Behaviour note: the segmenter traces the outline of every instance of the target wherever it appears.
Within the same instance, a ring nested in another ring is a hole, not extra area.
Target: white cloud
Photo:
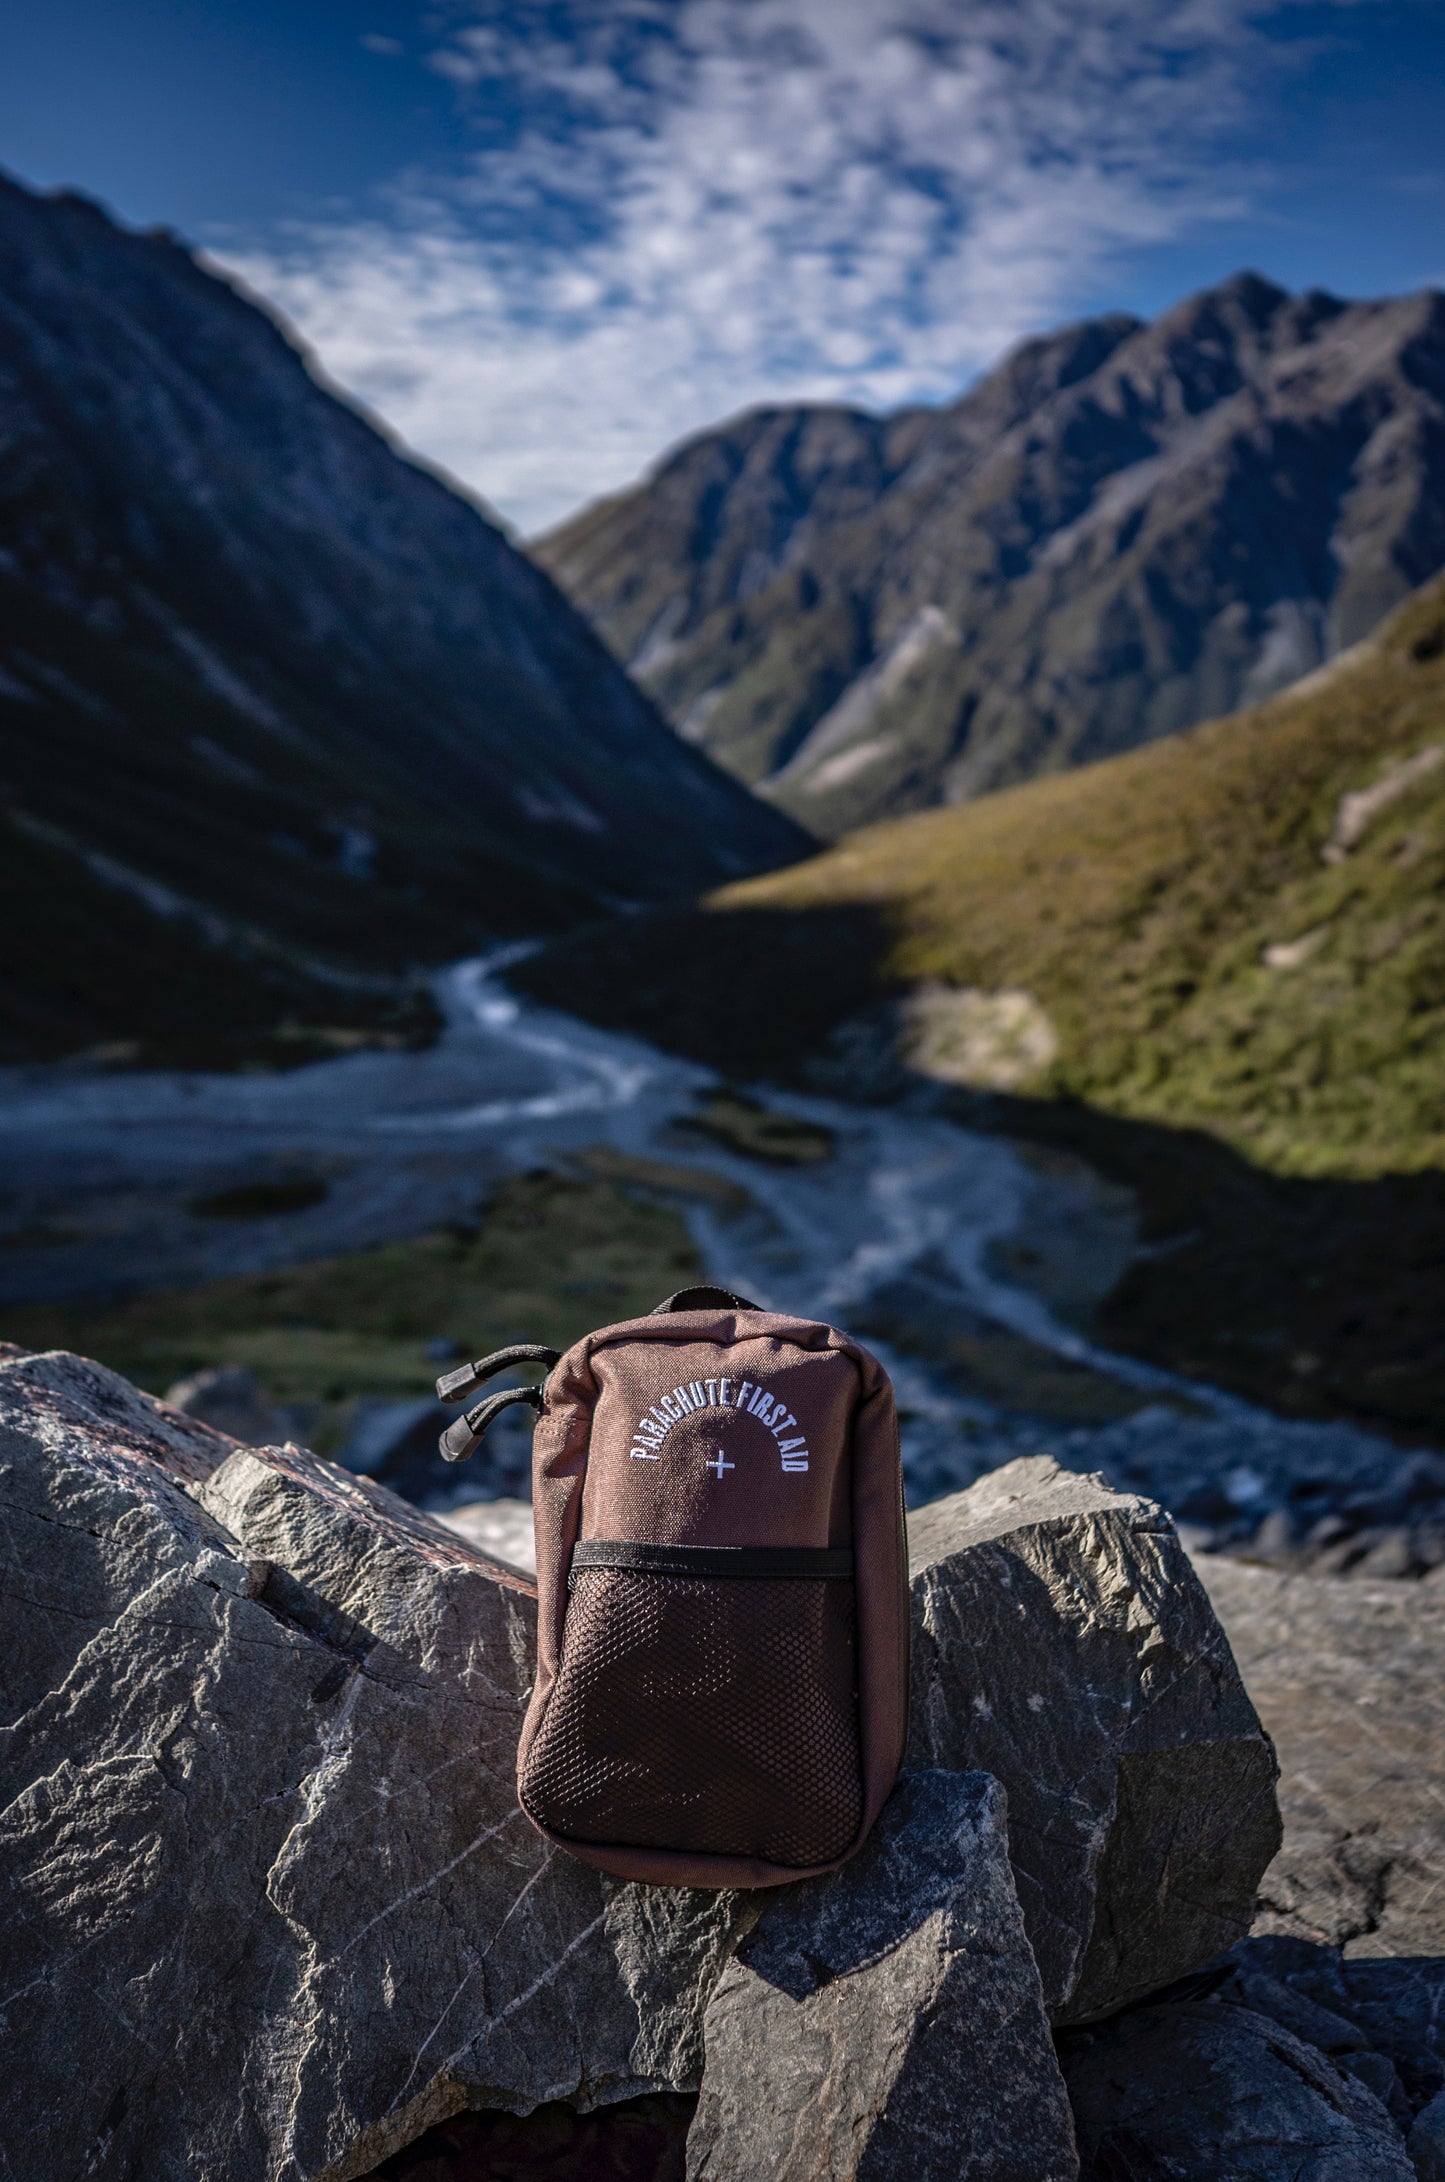
[[[298,227],[222,257],[298,325],[332,375],[375,407],[403,436],[529,530],[636,476],[668,442],[751,403],[808,398],[881,406],[949,394],[1020,335],[1094,303],[1117,254],[1241,209],[1244,182],[1219,156],[1271,51],[1247,0],[575,0],[471,8],[430,58],[475,112],[478,146],[463,169],[398,182],[376,216]]]

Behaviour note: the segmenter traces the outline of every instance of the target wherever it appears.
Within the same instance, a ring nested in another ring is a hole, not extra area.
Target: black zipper
[[[680,1576],[741,1579],[852,1579],[855,1568],[852,1548],[774,1547],[705,1547],[651,1544],[628,1540],[579,1540],[572,1555],[572,1573],[589,1569],[610,1568]]]

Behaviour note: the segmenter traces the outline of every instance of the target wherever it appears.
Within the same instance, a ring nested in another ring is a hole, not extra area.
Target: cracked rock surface
[[[1258,1932],[1328,1943],[1350,1957],[1445,1957],[1445,1594],[1433,1585],[1341,1583],[1208,1557],[1198,1567],[1281,1758],[1285,1844],[1264,1879]]]
[[[849,1892],[884,1867],[860,1862],[828,1892],[755,1897],[618,1884],[575,1864],[536,1836],[514,1801],[514,1747],[533,1671],[535,1599],[529,1579],[372,1483],[293,1448],[250,1450],[77,1357],[0,1353],[0,2001],[11,2064],[0,2084],[0,2172],[31,2182],[352,2182],[463,2107],[591,2106],[700,2083],[707,2003],[755,1917],[817,1923],[818,1960],[845,1941]],[[1210,1610],[1165,1520],[1147,1504],[1030,1460],[914,1517],[918,1769],[995,1773],[1007,1789],[1011,1854],[1047,2005],[1074,2021],[1216,1954],[1244,1929],[1254,1877],[1274,1847],[1273,1764]],[[1001,1805],[976,1781],[908,1790],[895,1813],[929,1920],[874,1878],[878,1962],[825,2006],[867,1989],[890,2009],[933,1983],[945,2013],[984,1967],[945,1878],[964,1841],[1003,1951],[989,1975],[1024,1980],[1018,1937],[999,1902]],[[924,2026],[906,2017],[886,2025],[901,2111],[934,2062]],[[711,2098],[747,2097],[753,2056],[721,2033],[707,2056]],[[952,2084],[966,2116],[972,2043],[954,2043]],[[1003,2035],[975,2021],[971,2042]]]
[[[1006,1787],[1013,1863],[1023,1914],[1053,2021],[1064,2025],[1106,2013],[1212,1959],[1249,1931],[1258,1881],[1280,1843],[1275,1761],[1216,1616],[1168,1518],[1157,1506],[1036,1457],[1012,1462],[967,1489],[909,1514],[914,1616],[911,1765],[988,1771]]]
[[[151,2182],[345,2182],[466,2103],[526,2107],[563,2096],[585,2104],[698,2080],[701,2007],[732,1936],[734,1896],[615,1886],[551,1850],[519,1816],[512,1787],[513,1750],[532,1669],[534,1606],[528,1583],[382,1491],[294,1449],[253,1453],[145,1399],[114,1374],[66,1356],[0,1364],[0,1491],[4,1536],[0,1788],[5,2028],[13,2063],[0,2090],[0,2143],[15,2176]]]
[[[841,1871],[770,1900],[718,1983],[705,2018],[706,2069],[688,2147],[688,2182],[953,2182],[961,2174],[1002,2182],[1075,2182],[1077,2167],[1068,2104],[1052,2047],[1038,1972],[1027,1943],[1010,1871],[1004,1794],[988,1775],[905,1774],[863,1853]]]

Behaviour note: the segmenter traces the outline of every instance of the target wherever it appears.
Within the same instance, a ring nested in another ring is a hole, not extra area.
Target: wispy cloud
[[[632,478],[671,440],[750,403],[807,398],[880,405],[950,393],[1021,334],[1095,301],[1118,254],[1239,211],[1247,183],[1221,156],[1272,50],[1246,0],[590,0],[541,0],[458,11],[427,64],[450,79],[475,118],[475,148],[462,168],[398,181],[374,216],[292,228],[223,257],[297,323],[332,375],[526,530]]]

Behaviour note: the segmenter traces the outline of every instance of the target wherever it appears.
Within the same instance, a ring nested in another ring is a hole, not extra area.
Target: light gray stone
[[[1281,1758],[1285,1842],[1260,1887],[1263,1910],[1256,1931],[1330,1943],[1350,1957],[1445,1957],[1445,1591],[1422,1583],[1351,1582],[1266,1570],[1207,1555],[1197,1564]]]
[[[346,1439],[336,1457],[343,1466],[360,1475],[374,1475],[417,1427],[437,1418],[437,1431],[455,1412],[442,1410],[433,1398],[412,1398],[402,1399],[364,1399],[356,1402]]]
[[[772,1897],[716,1987],[705,2018],[706,2062],[698,2110],[689,2138],[688,2182],[956,2182],[1070,2182],[1078,2173],[1067,2101],[1053,2052],[1038,1973],[1026,1940],[1009,1866],[1004,1794],[987,1775],[905,1774],[866,1849],[843,1871]]]
[[[0,2139],[13,2174],[106,2182],[346,2182],[461,2106],[600,2101],[698,2082],[702,2007],[735,1936],[736,1896],[617,1886],[551,1850],[519,1814],[512,1754],[533,1664],[534,1601],[529,1583],[377,1487],[294,1449],[250,1452],[159,1406],[99,1367],[52,1355],[0,1364],[1,1671],[0,1802],[6,2067],[0,2089]]]
[[[1415,2182],[1403,2140],[1381,2103],[1364,2084],[1273,2020],[1218,1999],[1141,2008],[1096,2031],[1064,2040],[1063,2058],[1085,2176],[1140,2178],[1138,2182]]]
[[[1012,1462],[969,1488],[909,1515],[914,1631],[910,1764],[989,1771],[1005,1785],[1018,1896],[1054,2022],[1078,2022],[1109,2012],[1220,1954],[1250,1929],[1257,1882],[1280,1842],[1275,1761],[1213,1610],[1166,1514],[1156,1506],[1037,1457]]]

